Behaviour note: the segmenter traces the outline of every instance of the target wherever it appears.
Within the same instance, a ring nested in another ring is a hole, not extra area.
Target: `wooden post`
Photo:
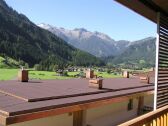
[[[81,110],[73,112],[73,126],[86,126],[86,110]]]
[[[154,110],[158,109],[157,108],[157,97],[158,83],[158,75],[159,61],[159,40],[160,42],[159,37],[160,39],[159,35],[160,21],[160,14],[158,11],[157,16],[157,30],[156,45],[156,51],[155,66],[155,81],[154,96]]]
[[[138,106],[137,115],[141,115],[142,114],[142,110],[144,106],[144,96],[140,96],[138,99]]]

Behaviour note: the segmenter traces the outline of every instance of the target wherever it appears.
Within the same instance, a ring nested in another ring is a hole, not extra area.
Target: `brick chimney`
[[[127,71],[123,71],[123,77],[125,78],[129,78],[129,72]]]
[[[141,76],[140,78],[140,82],[143,83],[149,84],[150,82],[150,77],[148,76]]]
[[[90,69],[86,70],[86,78],[91,79],[89,78],[94,78],[94,71]]]
[[[23,67],[18,73],[18,80],[22,82],[28,82],[28,71],[23,69]]]
[[[89,80],[89,87],[100,89],[102,89],[103,85],[103,79],[99,78],[95,79],[93,79]]]

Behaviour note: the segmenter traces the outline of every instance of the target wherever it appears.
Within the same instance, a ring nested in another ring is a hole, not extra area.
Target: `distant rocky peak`
[[[133,44],[143,43],[147,41],[147,42],[152,41],[157,38],[154,37],[148,37],[146,38],[132,42],[130,43]]]
[[[84,28],[75,28],[74,31],[87,32],[88,32],[88,30]]]
[[[40,24],[38,24],[38,26],[43,28],[46,29],[52,28],[52,26],[48,24],[42,23]]]
[[[104,40],[104,39],[108,41],[114,41],[112,38],[105,34],[97,31],[95,31],[94,34],[100,38]]]
[[[60,37],[66,41],[73,46],[80,49],[90,53],[98,57],[111,56],[115,56],[120,54],[127,49],[130,45],[135,44],[136,44],[135,42],[131,42],[123,40],[116,41],[106,34],[97,31],[93,32],[88,30],[84,28],[76,28],[72,30],[61,28],[56,27],[42,23],[43,24],[39,25],[41,27],[45,29],[50,31],[56,35]],[[152,39],[154,37],[149,37],[145,39],[144,40],[145,41]],[[141,41],[137,42],[139,43],[143,42],[143,40]]]

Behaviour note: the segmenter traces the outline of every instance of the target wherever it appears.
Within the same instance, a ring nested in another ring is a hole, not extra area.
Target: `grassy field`
[[[17,76],[17,71],[19,70],[15,69],[0,69],[0,80],[15,80]]]
[[[113,73],[109,74],[106,72],[96,72],[94,73],[98,76],[102,76],[104,78],[118,78],[123,76],[120,74],[115,74]]]
[[[71,76],[59,76],[55,73],[57,72],[42,71],[29,71],[29,78],[32,79],[38,79],[42,80],[53,79],[69,79],[74,77]],[[74,73],[71,73],[72,76]]]
[[[43,71],[38,71],[30,70],[29,73],[29,79],[47,80],[48,79],[68,79],[75,78],[74,76],[80,73],[78,72],[68,72],[68,76],[58,76],[55,72]],[[16,80],[17,78],[18,69],[0,69],[0,78],[1,82],[3,80]],[[104,78],[114,78],[121,77],[121,75],[116,75],[112,73],[113,74],[109,74],[105,72],[96,72],[95,74],[99,76],[102,76]]]

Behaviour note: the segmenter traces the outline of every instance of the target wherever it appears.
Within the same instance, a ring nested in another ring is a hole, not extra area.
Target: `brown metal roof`
[[[123,78],[117,78],[115,79],[105,79],[103,82],[103,86],[104,86],[102,90],[95,89],[88,86],[88,80],[86,79],[82,79],[62,80],[56,80],[36,81],[31,81],[27,83],[26,82],[24,83],[16,81],[12,81],[0,82],[0,92],[2,92],[5,94],[7,94],[20,99],[27,101],[39,101],[44,100],[57,99],[69,97],[73,97],[81,95],[86,95],[97,94],[105,92],[110,92],[114,90],[121,90],[127,88],[135,88],[145,86],[149,86],[139,83],[139,80],[136,80],[135,82],[135,78],[129,78],[131,79]]]
[[[101,90],[96,89],[88,87],[88,80],[86,79],[59,80],[32,81],[28,82],[29,83],[24,83],[16,81],[1,81],[0,84],[0,112],[8,117],[23,114],[41,111],[49,110],[64,107],[87,103],[96,102],[96,101],[110,99],[124,96],[128,95],[132,95],[137,93],[150,91],[153,90],[153,84],[146,84],[140,83],[140,82],[139,78],[118,78],[114,79],[105,79],[103,82],[103,89]]]

